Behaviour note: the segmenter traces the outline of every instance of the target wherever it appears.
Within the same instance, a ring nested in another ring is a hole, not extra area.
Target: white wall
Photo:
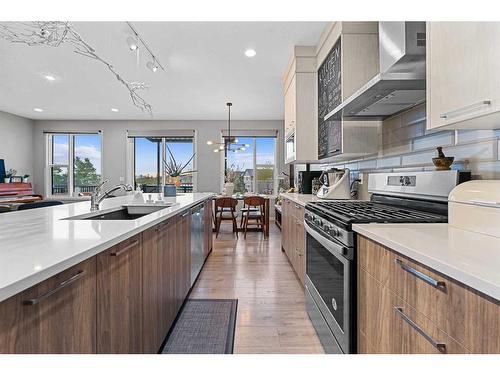
[[[17,170],[17,175],[22,175],[27,174],[33,177],[34,165],[34,121],[8,113],[0,111],[0,159],[5,159],[5,166],[7,170],[12,168]]]
[[[127,167],[126,154],[127,150],[126,135],[127,130],[155,130],[178,129],[183,130],[192,129],[196,130],[196,151],[197,187],[199,192],[220,192],[220,177],[222,172],[220,158],[220,153],[213,153],[213,147],[206,144],[208,140],[220,140],[221,130],[227,129],[227,121],[223,120],[217,121],[45,121],[35,121],[35,152],[36,157],[35,165],[37,172],[35,176],[35,188],[37,192],[44,193],[45,140],[43,131],[82,131],[101,130],[103,138],[103,176],[110,179],[110,183],[120,183],[120,177],[127,177]],[[261,121],[231,121],[232,129],[251,130],[278,130],[278,155],[282,155],[281,147],[283,143],[282,137],[283,121],[277,120]],[[277,169],[281,170],[280,164]]]

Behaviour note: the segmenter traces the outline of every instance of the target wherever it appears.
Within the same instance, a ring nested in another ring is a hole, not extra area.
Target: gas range
[[[305,220],[310,227],[333,239],[339,240],[347,246],[353,246],[352,224],[357,223],[438,223],[447,222],[447,217],[446,213],[447,203],[440,203],[430,202],[430,208],[428,202],[417,201],[413,201],[403,198],[396,198],[397,202],[392,202],[392,204],[380,203],[378,195],[373,195],[371,201],[365,201],[343,200],[323,202],[314,202],[306,205]],[[408,208],[409,205],[417,206],[417,202],[421,209],[413,208]]]
[[[351,228],[353,223],[440,223],[447,222],[447,201],[449,192],[461,182],[470,179],[470,172],[443,171],[434,172],[381,173],[369,175],[369,190],[372,194],[370,201],[338,200],[328,200],[308,203],[305,208],[304,226],[306,233],[306,298],[307,310],[326,353],[356,353],[356,235]]]

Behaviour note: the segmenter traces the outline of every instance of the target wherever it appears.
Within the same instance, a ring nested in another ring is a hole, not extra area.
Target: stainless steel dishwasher
[[[191,213],[191,273],[191,285],[192,287],[203,265],[204,261],[203,257],[204,233],[204,202],[192,208]]]

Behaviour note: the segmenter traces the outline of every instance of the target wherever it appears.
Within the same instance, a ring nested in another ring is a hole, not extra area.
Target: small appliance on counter
[[[346,168],[347,169],[339,169],[333,168],[323,172],[319,178],[320,182],[322,185],[317,193],[317,197],[323,199],[351,199],[350,184],[350,170]]]
[[[473,180],[459,185],[452,190],[448,199],[448,209],[449,225],[456,228],[496,237],[500,237],[500,180]]]
[[[314,178],[318,178],[322,175],[322,171],[299,171],[298,174],[298,193],[301,194],[312,194],[312,188]]]

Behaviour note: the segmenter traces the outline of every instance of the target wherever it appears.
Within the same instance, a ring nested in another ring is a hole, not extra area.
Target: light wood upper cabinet
[[[21,353],[25,354],[58,353],[96,353],[96,347],[96,288],[96,263],[95,258],[91,258],[36,285],[0,303],[0,353]]]
[[[285,163],[313,161],[317,161],[317,139],[316,100],[317,82],[315,47],[309,46],[296,46],[294,49],[294,55],[283,78],[284,88],[285,120],[284,123],[285,145]]]
[[[427,126],[428,130],[441,129],[491,129],[500,127],[500,47],[500,22],[427,22]]]

